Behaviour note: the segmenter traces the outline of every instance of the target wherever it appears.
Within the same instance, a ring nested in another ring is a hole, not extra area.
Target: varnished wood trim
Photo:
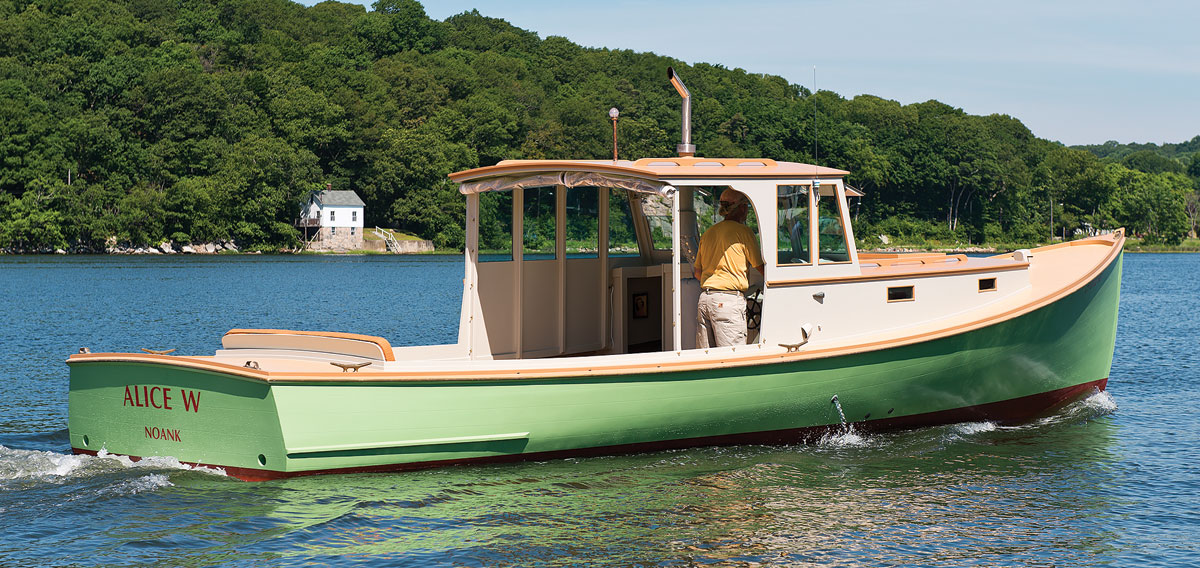
[[[65,362],[69,365],[85,363],[126,363],[157,364],[208,371],[234,377],[266,382],[269,373],[265,371],[251,368],[216,362],[209,358],[128,353],[90,353],[71,355]]]

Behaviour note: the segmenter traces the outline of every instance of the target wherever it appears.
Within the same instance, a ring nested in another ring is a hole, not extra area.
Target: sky
[[[1200,1],[1018,0],[979,2],[944,0],[813,0],[742,2],[705,0],[574,2],[562,0],[422,0],[428,15],[439,20],[473,9],[544,37],[562,36],[579,45],[657,53],[693,64],[702,62],[778,76],[809,88],[816,87],[849,98],[866,93],[906,104],[934,99],[976,115],[1005,114],[1019,119],[1037,136],[1071,145],[1116,142],[1179,143],[1200,135]],[[355,1],[369,7],[372,0]]]

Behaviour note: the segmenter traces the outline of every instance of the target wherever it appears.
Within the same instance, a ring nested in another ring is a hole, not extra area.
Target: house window
[[[357,211],[352,211],[352,222],[358,221],[357,220]]]
[[[331,236],[336,236],[336,227],[331,227]]]
[[[335,221],[335,216],[336,212],[335,210],[331,210],[330,213],[330,222]]]
[[[350,230],[350,234],[351,236],[355,236],[356,234],[356,229],[355,227],[351,227]]]

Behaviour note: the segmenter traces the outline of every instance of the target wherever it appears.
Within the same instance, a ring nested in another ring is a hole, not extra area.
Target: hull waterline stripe
[[[193,462],[180,462],[186,465],[221,470],[233,477],[246,481],[268,481],[301,476],[337,473],[381,473],[409,471],[458,465],[473,465],[527,461],[542,461],[554,459],[640,453],[682,448],[746,444],[786,444],[811,440],[841,426],[829,425],[786,430],[726,435],[532,453],[511,454],[476,458],[300,471],[279,471],[225,466]],[[1091,393],[1105,390],[1108,379],[1104,378],[1074,386],[1003,401],[904,417],[858,422],[852,424],[866,431],[879,432],[972,421],[991,421],[1018,423],[1035,418]],[[74,454],[97,456],[97,451],[71,447]],[[142,456],[126,456],[136,462]]]
[[[458,444],[480,442],[506,441],[524,439],[529,438],[529,432],[514,433],[425,439],[383,442],[299,447],[295,448],[289,447],[285,449],[289,457],[299,457],[309,454],[316,454],[332,452],[381,449],[422,446]]]

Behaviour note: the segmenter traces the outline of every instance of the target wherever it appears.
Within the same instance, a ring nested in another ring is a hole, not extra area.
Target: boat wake
[[[1043,417],[1027,424],[1014,426],[1010,429],[1037,428],[1065,424],[1076,424],[1088,422],[1115,413],[1119,408],[1114,398],[1106,391],[1095,390],[1092,394],[1065,405],[1052,414]]]
[[[1114,413],[1119,407],[1111,394],[1105,391],[1097,391],[1088,396],[1068,404],[1051,414],[1026,423],[1011,425],[1004,425],[990,421],[965,422],[898,432],[860,432],[851,424],[834,427],[815,440],[814,448],[824,450],[864,449],[893,451],[898,447],[931,445],[937,448],[944,444],[979,441],[1002,433],[1044,429],[1058,426],[1085,423]]]
[[[112,455],[102,449],[97,456],[63,454],[46,451],[15,449],[0,445],[0,491],[25,489],[40,485],[73,483],[88,478],[129,472],[146,473],[138,478],[119,481],[103,489],[101,493],[129,495],[173,485],[165,471],[194,471],[214,475],[225,476],[224,471],[208,468],[188,466],[171,457],[151,457],[135,461],[125,456]]]

